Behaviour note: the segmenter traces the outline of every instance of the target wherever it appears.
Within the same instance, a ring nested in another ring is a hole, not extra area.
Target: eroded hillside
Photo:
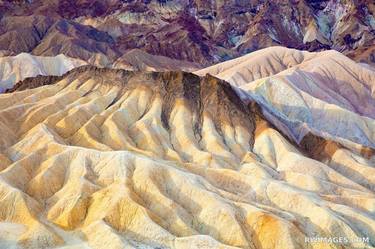
[[[337,143],[311,135],[305,137],[299,145],[290,141],[266,120],[255,102],[244,104],[229,84],[211,76],[200,77],[183,72],[144,73],[86,67],[75,69],[61,77],[43,77],[28,79],[17,85],[14,92],[0,95],[0,133],[0,151],[0,247],[5,248],[137,248],[286,248],[328,248],[326,243],[305,244],[305,237],[323,236],[344,236],[351,239],[369,237],[371,242],[340,245],[328,244],[329,248],[374,248],[375,178],[375,162],[372,149],[364,153],[356,152]]]

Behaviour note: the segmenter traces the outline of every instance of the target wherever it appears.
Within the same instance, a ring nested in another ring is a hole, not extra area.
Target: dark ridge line
[[[60,76],[55,76],[49,75],[47,76],[43,75],[39,75],[32,77],[28,77],[16,83],[13,87],[6,90],[5,93],[10,93],[23,90],[36,88],[41,86],[54,84],[63,79],[70,76],[82,73],[86,73],[91,72],[96,73],[92,76],[99,76],[96,74],[104,73],[108,73],[119,74],[120,77],[139,74],[148,75],[154,78],[158,77],[160,75],[167,74],[165,75],[172,74],[176,74],[181,73],[186,76],[187,75],[192,75],[197,76],[191,72],[179,71],[166,71],[160,72],[138,71],[134,71],[123,69],[116,69],[112,68],[98,67],[91,65],[84,65],[79,67],[74,68]],[[37,84],[39,80],[41,83]]]
[[[73,69],[67,72],[60,76],[56,76],[50,75],[47,76],[43,75],[39,75],[32,77],[28,77],[16,83],[13,87],[6,90],[5,93],[12,93],[17,91],[21,91],[29,89],[33,89],[42,86],[47,85],[51,85],[63,79],[73,73],[78,69],[80,69],[84,67],[87,67],[87,65],[83,66],[81,66]]]

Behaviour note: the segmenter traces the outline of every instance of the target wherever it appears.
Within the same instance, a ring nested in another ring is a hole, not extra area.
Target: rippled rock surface
[[[373,154],[358,150],[313,134],[306,135],[301,143],[288,139],[283,130],[270,123],[263,113],[260,105],[253,101],[244,102],[227,82],[211,76],[199,76],[183,72],[145,73],[105,69],[86,66],[75,69],[60,77],[40,77],[23,81],[8,93],[0,95],[0,218],[0,248],[7,248],[218,248],[273,248],[277,249],[304,248],[328,248],[326,243],[305,243],[305,237],[346,237],[352,239],[368,237],[368,242],[341,245],[328,243],[329,248],[373,248],[375,243],[375,194],[375,160]]]

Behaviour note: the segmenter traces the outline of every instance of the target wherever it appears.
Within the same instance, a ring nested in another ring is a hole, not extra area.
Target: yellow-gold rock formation
[[[0,248],[23,248],[27,249],[54,248],[74,249],[79,248],[106,249],[139,248],[203,249],[214,248],[283,249],[374,248],[375,242],[375,157],[370,153],[365,155],[335,143],[311,136],[298,145],[288,139],[265,120],[254,104],[245,105],[228,83],[210,76],[202,77],[180,72],[152,73],[139,73],[82,66],[59,78],[40,77],[24,81],[21,85],[16,85],[14,93],[0,94]],[[365,238],[370,240],[345,244],[327,243],[306,243],[306,237],[345,237],[351,240]],[[325,147],[319,153],[308,148]]]

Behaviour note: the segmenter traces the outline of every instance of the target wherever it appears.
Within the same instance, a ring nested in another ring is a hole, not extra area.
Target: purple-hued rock
[[[1,1],[0,6],[0,49],[16,53],[25,52],[49,56],[64,53],[69,56],[86,60],[96,60],[100,58],[111,63],[131,49],[141,49],[150,54],[166,56],[174,59],[193,62],[206,66],[236,57],[263,48],[276,45],[312,51],[335,49],[341,51],[357,61],[375,63],[374,22],[373,14],[375,10],[370,0],[358,1],[301,1],[294,3],[280,0],[272,1],[235,1],[223,0],[209,1],[195,0],[191,1],[185,0],[170,1],[164,0],[135,0],[131,1],[111,0],[97,1],[80,0],[73,1],[63,0],[57,1],[35,0],[33,1]],[[22,37],[22,42],[16,42],[18,37]]]

